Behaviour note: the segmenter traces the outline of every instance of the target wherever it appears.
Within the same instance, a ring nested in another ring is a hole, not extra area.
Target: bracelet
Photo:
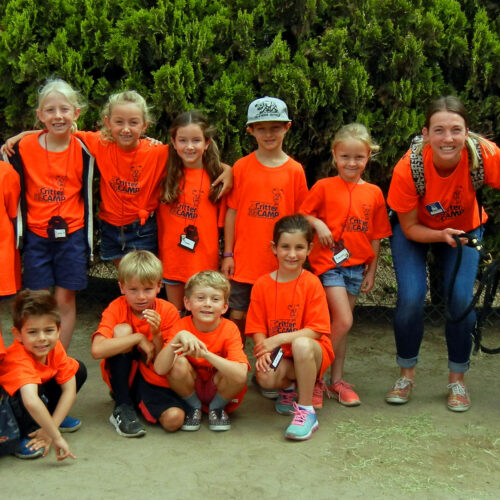
[[[222,255],[223,258],[227,258],[235,256],[233,254],[233,252],[224,252]]]

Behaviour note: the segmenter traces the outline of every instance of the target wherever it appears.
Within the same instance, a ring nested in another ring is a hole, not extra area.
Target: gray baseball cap
[[[272,121],[289,122],[291,121],[288,115],[287,106],[284,101],[274,97],[270,97],[266,96],[255,100],[249,105],[246,125],[254,123],[266,121]]]

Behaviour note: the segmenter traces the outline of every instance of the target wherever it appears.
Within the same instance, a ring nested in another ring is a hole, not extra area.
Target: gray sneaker
[[[140,437],[146,434],[146,429],[139,421],[138,417],[134,409],[130,405],[122,404],[115,408],[109,419],[110,423],[114,426],[117,433],[124,437]]]
[[[209,429],[213,431],[223,431],[230,430],[231,426],[230,419],[227,413],[222,407],[218,409],[210,410],[208,415],[209,421]]]
[[[200,429],[202,417],[202,413],[201,409],[196,408],[192,408],[186,413],[183,425],[182,424],[181,430],[186,431],[196,431]]]

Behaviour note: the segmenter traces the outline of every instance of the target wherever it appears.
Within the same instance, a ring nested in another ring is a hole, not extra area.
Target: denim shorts
[[[184,285],[185,283],[181,281],[166,279],[168,278],[162,278],[162,283],[166,285],[172,285],[170,286],[180,285]]]
[[[86,238],[86,232],[83,228],[68,235],[64,241],[56,241],[41,237],[30,231],[26,231],[23,253],[24,264],[23,287],[35,290],[45,289],[52,286],[56,286],[70,290],[81,290],[87,287],[87,264],[88,250]]]
[[[145,225],[141,225],[139,219],[125,226],[114,226],[102,220],[99,220],[101,239],[100,258],[103,260],[112,260],[121,258],[133,250],[148,250],[156,254],[158,246],[157,239],[157,226],[155,214],[146,219]]]
[[[357,265],[344,267],[337,267],[329,270],[319,276],[320,279],[324,287],[345,287],[348,293],[354,296],[359,296],[361,286],[364,276],[364,264]]]

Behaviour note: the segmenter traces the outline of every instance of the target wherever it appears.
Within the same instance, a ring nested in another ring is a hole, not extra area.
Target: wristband
[[[234,257],[233,252],[224,252],[222,255],[223,258],[233,257],[233,255]]]

